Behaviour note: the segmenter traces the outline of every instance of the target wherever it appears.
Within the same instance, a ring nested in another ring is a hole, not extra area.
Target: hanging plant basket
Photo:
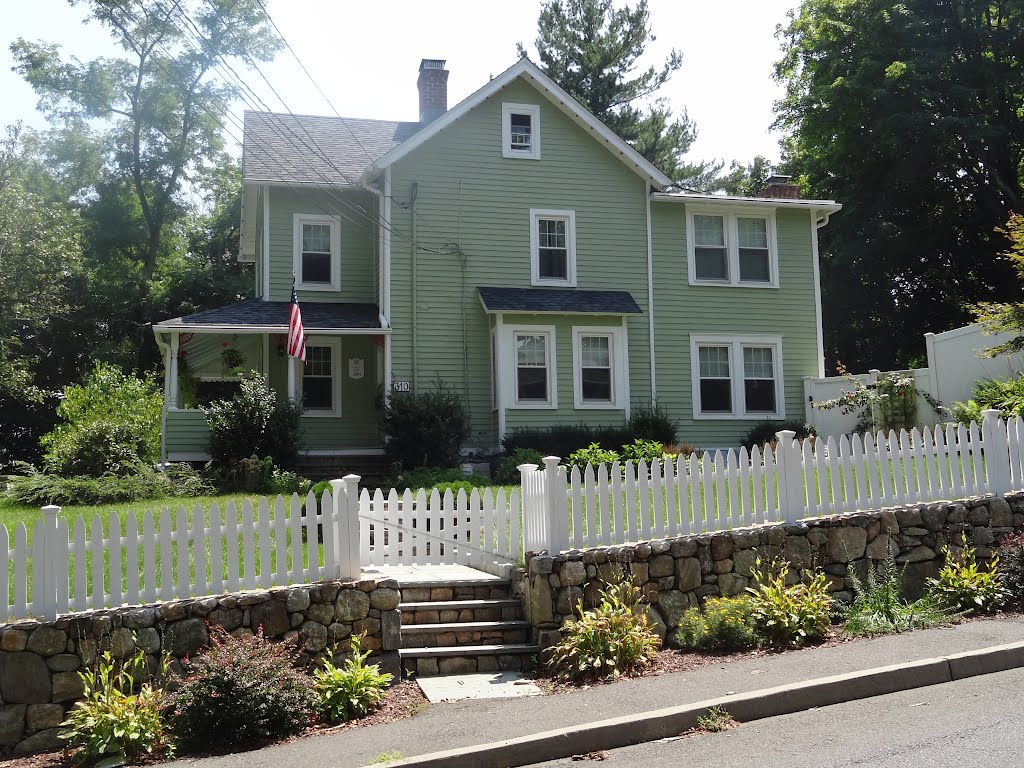
[[[227,346],[226,342],[221,354],[223,366],[230,371],[235,371],[241,368],[244,363],[244,356],[238,349],[232,346]]]

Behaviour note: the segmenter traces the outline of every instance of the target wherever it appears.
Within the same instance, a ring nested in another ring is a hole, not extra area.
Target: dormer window
[[[504,103],[502,107],[502,139],[503,157],[510,158],[540,159],[540,108],[536,105],[528,105]]]

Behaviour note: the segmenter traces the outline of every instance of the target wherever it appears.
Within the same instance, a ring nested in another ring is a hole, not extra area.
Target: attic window
[[[502,155],[507,158],[540,159],[540,118],[538,105],[529,105],[505,103],[502,106]]]

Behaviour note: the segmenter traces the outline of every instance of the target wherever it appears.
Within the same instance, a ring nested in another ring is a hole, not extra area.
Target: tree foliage
[[[1018,353],[1024,350],[1024,302],[980,302],[972,308],[975,317],[988,333],[1011,333],[1015,334],[1011,339],[988,348],[984,352],[985,356],[993,357],[1003,354]],[[1010,218],[1005,228],[999,231],[1010,240],[1010,249],[1004,255],[1012,265],[1020,281],[1024,283],[1024,215],[1015,212]]]
[[[1005,237],[996,230],[1012,211],[1022,212],[1022,154],[1024,150],[1024,71],[1020,59],[1020,42],[1024,37],[1024,1],[936,3],[932,0],[805,0],[780,33],[785,49],[775,73],[787,90],[777,106],[777,127],[785,129],[784,165],[814,197],[837,199],[845,207],[821,233],[821,267],[827,355],[852,367],[891,368],[906,364],[923,350],[923,332],[949,329],[970,320],[969,305],[981,301],[1009,301],[1021,295],[1010,264],[998,256],[1005,248]]]
[[[720,165],[688,164],[682,159],[696,137],[696,126],[684,111],[676,118],[666,100],[655,95],[682,65],[682,54],[673,48],[661,66],[638,70],[638,63],[648,44],[656,39],[651,33],[650,16],[646,0],[638,0],[636,6],[614,7],[612,0],[548,0],[542,4],[538,22],[538,36],[535,41],[541,69],[648,160],[676,182],[702,188],[709,185],[720,169]],[[527,55],[526,47],[518,44],[519,56]]]

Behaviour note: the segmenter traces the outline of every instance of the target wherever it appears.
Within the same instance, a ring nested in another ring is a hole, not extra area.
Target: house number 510
[[[394,380],[393,388],[395,392],[406,393],[411,392],[411,382],[404,380]]]

